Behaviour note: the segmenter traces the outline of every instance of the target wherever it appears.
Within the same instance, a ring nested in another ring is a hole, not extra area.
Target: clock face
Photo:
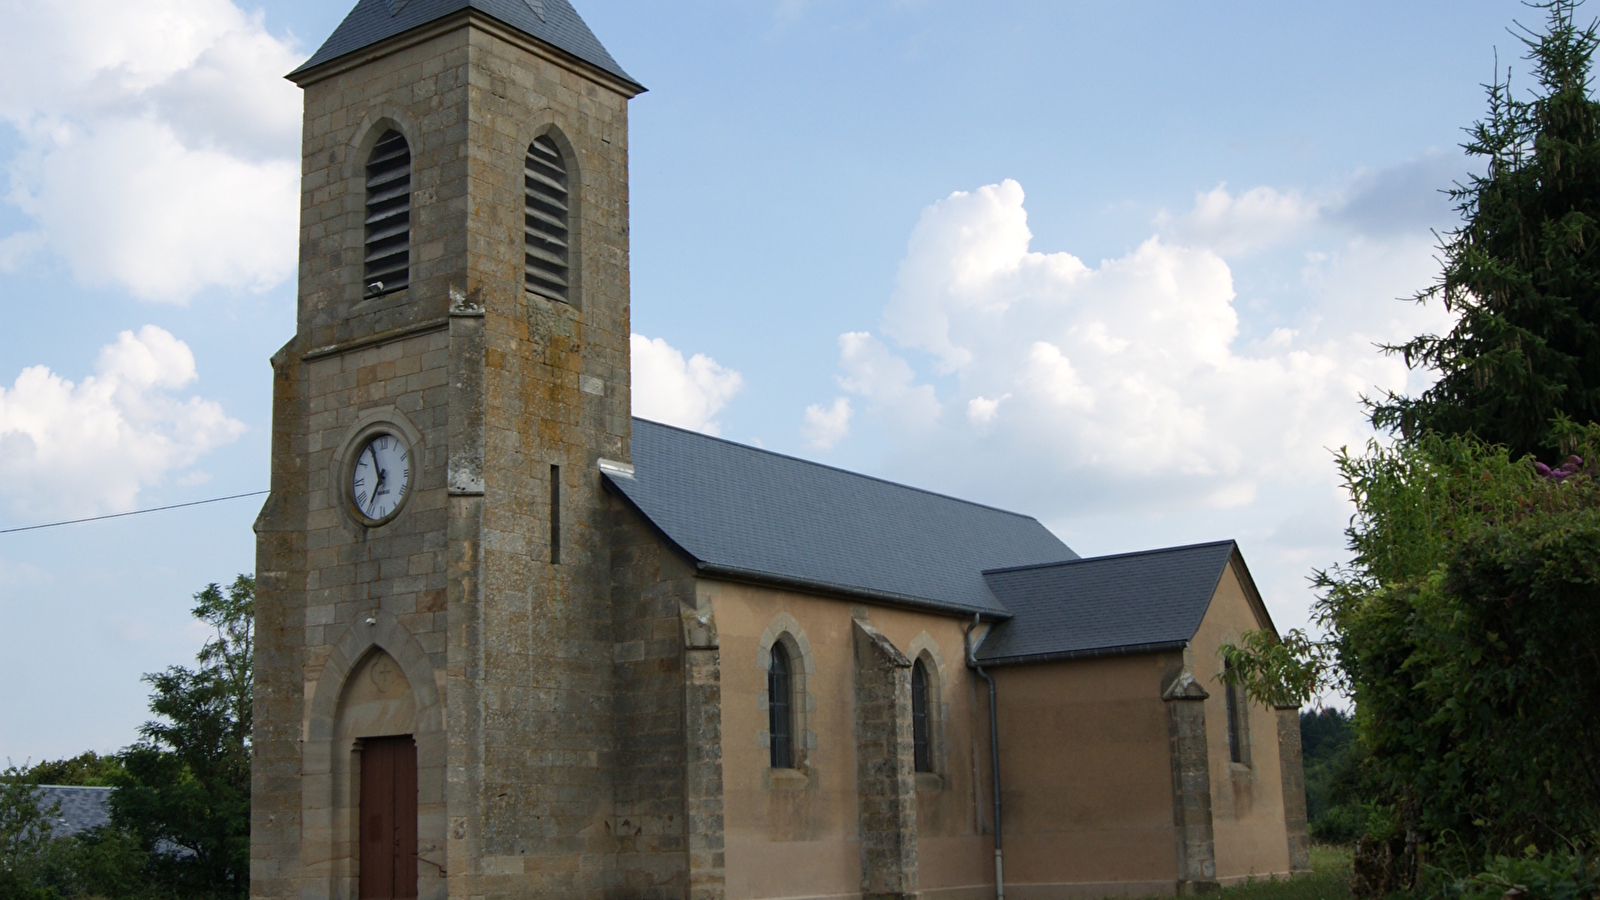
[[[393,434],[378,434],[359,449],[351,477],[351,497],[358,512],[367,519],[380,522],[390,517],[398,510],[409,488],[409,447]]]

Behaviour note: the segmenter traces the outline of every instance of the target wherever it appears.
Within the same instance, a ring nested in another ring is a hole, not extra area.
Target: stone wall
[[[612,618],[616,642],[614,650],[616,750],[614,780],[617,857],[613,895],[646,900],[680,900],[688,894],[691,867],[704,880],[709,859],[691,865],[691,851],[703,845],[706,809],[701,802],[692,810],[686,789],[690,771],[721,759],[715,705],[706,716],[704,702],[691,695],[703,688],[693,684],[695,668],[686,656],[682,617],[695,613],[695,576],[691,567],[661,543],[620,500],[609,499]],[[716,655],[715,628],[710,622],[690,653]],[[720,767],[713,775],[701,772],[695,780],[700,795],[712,787],[720,803]]]
[[[862,900],[912,900],[918,893],[917,830],[910,671],[914,663],[865,618],[855,618],[853,633],[855,664],[856,754]]]
[[[352,896],[353,795],[338,785],[349,751],[311,737],[337,709],[355,655],[408,646],[408,684],[438,696],[436,736],[418,733],[422,896],[609,895],[620,883],[614,801],[617,741],[606,516],[596,459],[627,459],[629,435],[626,104],[631,88],[468,11],[306,75],[298,332],[274,361],[273,492],[258,522],[258,619],[252,894],[259,897]],[[575,195],[572,305],[530,299],[522,281],[523,158],[532,139],[549,132],[568,155]],[[362,286],[364,165],[373,143],[390,127],[406,136],[412,153],[411,280],[406,289],[367,299]],[[414,490],[396,519],[373,528],[348,512],[341,482],[353,445],[374,427],[394,431],[414,446]],[[551,560],[550,467],[562,478],[562,559]]]
[[[1278,743],[1286,830],[1291,869],[1296,872],[1310,871],[1310,865],[1306,791],[1304,778],[1302,736],[1300,726],[1300,710],[1298,706],[1282,706],[1276,708]]]
[[[1178,866],[1177,893],[1181,895],[1203,893],[1218,887],[1213,828],[1212,791],[1205,702],[1210,695],[1185,668],[1162,693],[1168,714],[1173,796],[1173,809]]]
[[[464,228],[469,268],[464,297],[484,311],[483,409],[484,433],[480,678],[469,680],[483,721],[460,735],[463,755],[481,747],[481,771],[462,771],[463,784],[480,776],[482,788],[462,790],[459,797],[469,841],[479,827],[474,895],[498,897],[550,892],[573,896],[602,897],[616,885],[618,841],[613,774],[618,768],[614,631],[604,496],[597,461],[603,457],[626,462],[629,436],[626,96],[537,53],[485,21],[469,32],[467,135],[469,199]],[[523,285],[524,160],[531,141],[548,134],[566,155],[574,231],[572,303],[551,302],[527,293]],[[551,476],[560,477],[560,557],[552,558]]]

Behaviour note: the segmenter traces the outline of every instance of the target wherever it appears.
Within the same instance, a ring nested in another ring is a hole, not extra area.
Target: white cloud
[[[893,421],[901,427],[915,431],[926,430],[936,423],[942,411],[933,386],[916,384],[916,373],[905,360],[891,353],[877,338],[866,332],[851,332],[839,337],[841,374],[837,378],[839,386],[849,392],[867,399],[868,408]]]
[[[814,404],[808,406],[805,412],[802,433],[808,444],[814,448],[828,450],[848,435],[850,422],[853,412],[850,400],[845,397],[836,397],[829,408]]]
[[[1295,192],[1280,192],[1269,187],[1257,187],[1235,197],[1223,184],[1210,191],[1196,195],[1194,209],[1177,218],[1165,212],[1157,216],[1157,224],[1164,234],[1186,246],[1211,249],[1225,256],[1239,256],[1278,243],[1315,222],[1320,214],[1318,206]]]
[[[967,403],[967,415],[970,422],[981,429],[985,429],[994,422],[998,414],[1000,405],[1012,395],[1008,393],[997,398],[992,399],[981,396],[974,397]]]
[[[1433,240],[1426,227],[1406,227],[1375,207],[1356,217],[1342,198],[1401,177],[1363,172],[1323,204],[1264,187],[1235,198],[1222,188],[1199,197],[1193,212],[1159,221],[1162,231],[1124,255],[1090,267],[1072,254],[1034,251],[1022,187],[1012,180],[953,195],[925,209],[910,238],[882,318],[881,339],[856,331],[839,337],[838,384],[861,402],[853,420],[824,432],[826,407],[806,408],[805,434],[826,436],[836,452],[864,454],[899,480],[1036,515],[1080,553],[1108,553],[1231,537],[1239,538],[1280,629],[1307,624],[1307,572],[1342,557],[1341,530],[1352,511],[1338,487],[1329,449],[1363,444],[1371,434],[1358,399],[1385,389],[1419,392],[1428,380],[1372,346],[1450,327],[1443,310],[1395,301],[1434,279]],[[1236,297],[1235,264],[1251,294]],[[1393,214],[1417,218],[1419,206],[1409,203]]]
[[[1028,472],[1027,484],[1012,485],[1019,497],[1036,497],[1041,478],[1059,487],[1056,503],[1138,505],[1148,508],[1227,507],[1252,502],[1261,484],[1311,478],[1323,486],[1332,478],[1327,448],[1364,440],[1368,432],[1358,400],[1361,393],[1408,387],[1411,376],[1400,362],[1375,353],[1374,341],[1414,334],[1420,324],[1434,325],[1437,312],[1393,302],[1391,284],[1425,277],[1426,249],[1420,244],[1375,243],[1357,238],[1303,267],[1301,292],[1312,299],[1292,327],[1263,328],[1260,339],[1242,340],[1232,271],[1218,251],[1151,238],[1126,255],[1090,268],[1071,254],[1033,252],[1021,185],[1011,181],[953,195],[925,210],[908,243],[882,327],[897,348],[857,331],[840,336],[839,384],[868,402],[862,414],[882,424],[903,447],[927,446],[932,432],[945,452],[924,456],[926,466],[998,473]],[[1237,200],[1213,191],[1188,221],[1213,225],[1220,245],[1260,249],[1265,241],[1250,230],[1307,226],[1316,209],[1295,196],[1259,189]],[[917,350],[932,355],[931,373],[923,374],[912,363]],[[954,375],[953,389],[933,386],[939,375]],[[953,403],[964,415],[940,416]]]
[[[11,181],[9,200],[36,221],[32,241],[64,257],[84,285],[118,285],[145,299],[181,302],[207,286],[261,290],[281,282],[294,272],[298,193],[299,90],[280,77],[300,60],[293,48],[265,32],[260,14],[247,15],[229,0],[153,0],[138,4],[83,0],[46,4],[0,0],[7,27],[0,31],[0,117],[22,137],[19,151],[5,162]]]
[[[708,356],[697,354],[686,360],[682,353],[660,338],[652,339],[633,333],[630,338],[633,413],[641,417],[713,435],[720,434],[720,425],[714,417],[743,386],[741,373],[722,366]]]
[[[74,384],[42,365],[24,369],[10,389],[0,388],[0,495],[16,515],[78,515],[133,509],[141,490],[193,465],[205,452],[239,438],[246,426],[226,415],[219,404],[196,397],[180,398],[173,393],[197,380],[194,358],[188,346],[163,329],[147,325],[138,332],[124,331],[100,352],[95,373]]]

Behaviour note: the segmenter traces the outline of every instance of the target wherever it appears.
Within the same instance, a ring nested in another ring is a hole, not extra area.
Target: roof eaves
[[[612,72],[571,52],[513,26],[484,11],[469,6],[436,19],[312,65],[310,59],[283,77],[302,88],[401,49],[416,45],[458,28],[469,21],[492,32],[511,43],[537,48],[554,56],[566,66],[580,68],[585,75],[603,83],[608,83],[618,93],[630,99],[649,90],[630,77]]]
[[[943,601],[853,586],[836,584],[712,563],[700,562],[696,566],[701,575],[760,586],[793,589],[845,599],[866,600],[880,605],[938,613],[966,615],[976,614],[989,621],[997,622],[1010,619],[1012,614],[1002,609],[989,608],[949,601]]]
[[[1274,639],[1282,641],[1263,598],[1243,558],[1242,551],[1235,545],[1233,552],[1230,556],[1229,563],[1236,568],[1238,576],[1247,598],[1264,623],[1264,627],[1273,635]]]
[[[978,657],[976,664],[987,667],[1000,667],[1082,659],[1113,657],[1180,650],[1188,646],[1189,641],[1167,641],[1106,647],[989,658]]]

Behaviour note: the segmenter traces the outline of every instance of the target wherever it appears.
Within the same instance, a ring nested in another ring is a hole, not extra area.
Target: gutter
[[[1105,647],[989,658],[983,661],[984,666],[997,667],[1042,663],[1067,660],[1111,657],[1180,650],[1189,645],[1187,640],[1177,640]]]
[[[694,565],[700,574],[722,580],[783,589],[797,590],[847,599],[867,600],[884,606],[929,612],[961,615],[972,614],[992,622],[1005,621],[1012,617],[1010,613],[995,609],[982,609],[966,604],[932,600],[868,588],[839,585],[797,577],[768,573],[715,563],[696,561]]]
[[[1000,764],[997,721],[996,686],[994,679],[977,663],[976,648],[972,645],[971,634],[982,618],[975,613],[972,623],[964,628],[964,642],[966,646],[967,665],[987,682],[989,695],[989,711],[994,827],[994,853],[996,900],[1004,900],[1003,853],[1003,830]]]

